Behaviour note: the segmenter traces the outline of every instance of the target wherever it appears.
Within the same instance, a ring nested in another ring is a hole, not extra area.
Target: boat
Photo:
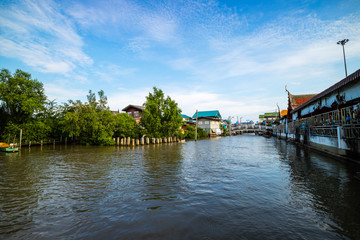
[[[13,143],[9,144],[5,143],[0,143],[0,151],[5,152],[18,152],[19,150],[19,148],[15,145],[17,144],[11,144]]]

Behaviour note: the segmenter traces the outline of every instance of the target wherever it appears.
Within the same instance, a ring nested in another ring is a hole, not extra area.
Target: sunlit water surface
[[[8,154],[0,153],[0,239],[6,239],[360,239],[360,182],[352,177],[359,170],[358,166],[345,164],[284,141],[249,135],[243,135],[179,144],[152,145],[132,148],[121,147],[50,146],[25,148],[19,153]]]

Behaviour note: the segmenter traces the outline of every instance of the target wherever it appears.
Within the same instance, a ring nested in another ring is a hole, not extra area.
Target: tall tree
[[[23,139],[30,138],[33,140],[38,139],[43,139],[49,132],[49,127],[38,117],[46,108],[46,96],[43,88],[43,84],[34,79],[31,78],[31,74],[17,69],[13,76],[8,69],[2,69],[0,73],[0,132],[3,138],[6,139],[8,135],[15,136],[19,134],[19,129],[23,129]]]
[[[63,131],[67,136],[76,138],[81,142],[79,143],[102,145],[109,145],[115,143],[112,139],[115,122],[115,119],[112,113],[107,106],[107,99],[103,91],[99,91],[99,101],[97,101],[95,93],[90,90],[87,97],[88,101],[87,103],[83,103],[79,100],[75,101],[70,101],[64,108],[65,111],[64,118],[61,123],[63,127]]]
[[[1,107],[0,111],[8,117],[8,120],[18,124],[23,123],[31,118],[36,113],[44,110],[46,101],[46,96],[43,88],[43,84],[35,79],[31,79],[31,74],[25,72],[18,69],[12,76],[10,71],[6,69],[2,69],[0,73],[0,95]]]
[[[181,109],[178,107],[177,103],[168,96],[165,98],[164,94],[162,90],[155,87],[153,87],[153,93],[151,93],[146,97],[146,101],[144,105],[145,109],[142,113],[142,118],[141,122],[142,126],[146,129],[147,134],[151,137],[163,137],[172,136],[178,133],[180,128],[182,124]]]

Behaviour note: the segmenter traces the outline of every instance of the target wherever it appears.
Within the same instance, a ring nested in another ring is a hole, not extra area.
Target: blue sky
[[[360,68],[360,0],[324,1],[307,0],[289,1],[285,0],[271,1],[212,1],[178,0],[130,1],[126,0],[110,1],[43,1],[0,1],[0,67],[13,71],[20,69],[31,73],[33,77],[44,83],[44,87],[48,98],[59,103],[79,99],[84,101],[89,90],[105,90],[111,110],[121,109],[130,104],[141,105],[154,85],[177,101],[183,113],[192,116],[196,110],[219,110],[224,118],[233,117],[257,121],[259,113],[275,111],[277,102],[282,109],[286,109],[287,101],[286,84],[289,91],[294,94],[319,93],[345,76],[342,49],[336,42],[345,38],[351,39],[345,46],[349,74]]]

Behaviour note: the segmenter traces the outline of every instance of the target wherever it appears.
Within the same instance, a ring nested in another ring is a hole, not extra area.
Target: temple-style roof
[[[211,111],[198,111],[197,117],[199,118],[200,117],[215,118],[221,118],[220,112],[217,110],[213,110]],[[196,118],[196,112],[193,116],[193,118]]]
[[[301,105],[307,102],[315,96],[318,94],[310,94],[294,95],[289,93],[289,99],[291,106],[292,111]]]

